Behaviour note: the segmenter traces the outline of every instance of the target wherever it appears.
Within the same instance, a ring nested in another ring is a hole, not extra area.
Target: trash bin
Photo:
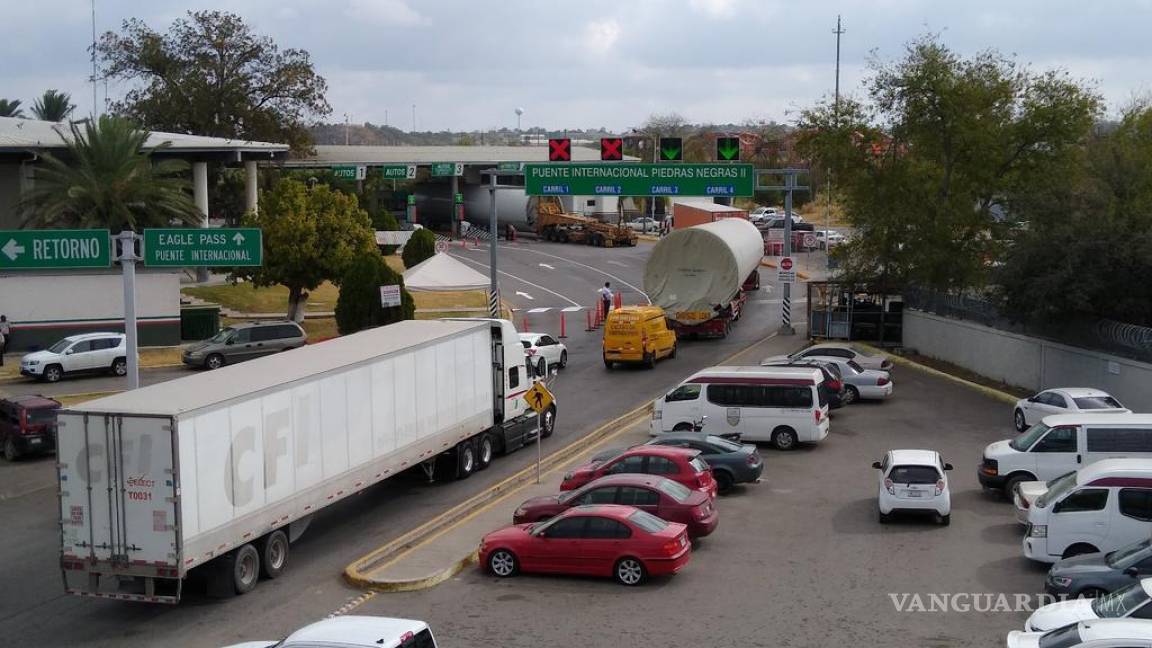
[[[220,329],[220,304],[199,304],[197,305],[181,305],[181,340],[203,340],[215,335]]]

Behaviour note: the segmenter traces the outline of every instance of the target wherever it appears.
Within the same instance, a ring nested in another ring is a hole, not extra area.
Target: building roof
[[[387,164],[409,164],[426,165],[436,162],[456,162],[468,164],[495,164],[501,162],[548,162],[548,146],[372,146],[316,145],[314,155],[286,161],[284,166],[313,168],[344,164],[376,165]],[[579,162],[601,161],[599,149],[573,146],[571,150],[573,160]]]
[[[0,153],[38,151],[66,148],[66,138],[72,135],[68,124],[22,118],[0,117]],[[153,148],[167,142],[171,153],[209,153],[260,154],[273,157],[286,155],[289,149],[287,144],[239,140],[174,133],[151,132],[146,143],[146,148]]]

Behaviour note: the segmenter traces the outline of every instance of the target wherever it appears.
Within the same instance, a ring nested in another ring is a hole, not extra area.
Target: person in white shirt
[[[613,292],[610,286],[610,282],[605,282],[604,286],[598,291],[602,304],[602,310],[601,308],[602,315],[606,317],[610,310],[613,297]]]

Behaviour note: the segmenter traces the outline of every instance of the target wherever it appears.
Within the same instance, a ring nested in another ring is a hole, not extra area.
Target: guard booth
[[[883,347],[896,347],[902,345],[902,320],[903,300],[900,295],[883,292],[864,284],[833,282],[808,282],[807,287],[807,307],[810,338],[866,342]]]

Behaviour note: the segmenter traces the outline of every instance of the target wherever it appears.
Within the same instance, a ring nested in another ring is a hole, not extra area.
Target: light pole
[[[350,143],[350,135],[349,131],[350,125],[350,113],[344,113],[345,123],[345,144],[347,147]]]

